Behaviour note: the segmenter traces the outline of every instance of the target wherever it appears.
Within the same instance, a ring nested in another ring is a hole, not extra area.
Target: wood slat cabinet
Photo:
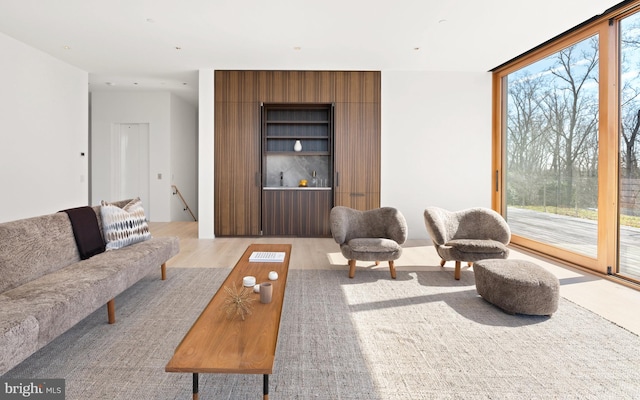
[[[381,81],[380,72],[348,72],[336,72],[335,135],[335,148],[334,205],[345,206],[361,210],[366,210],[380,207],[381,141],[381,105],[380,101]]]
[[[335,97],[334,101],[337,103],[372,103],[381,104],[381,75],[380,71],[335,71]]]
[[[332,194],[330,190],[297,189],[287,190],[279,190],[264,190],[263,195],[263,202],[265,206],[264,219],[264,235],[271,236],[323,237],[331,236],[329,218],[332,201]]]
[[[266,103],[330,103],[334,101],[335,95],[334,72],[328,71],[268,71],[264,73],[265,85],[260,85],[262,91],[260,100]]]
[[[341,205],[363,210],[380,207],[381,85],[381,75],[379,71],[215,71],[214,172],[214,232],[216,236],[260,236],[263,222],[262,207],[262,175],[260,122],[261,118],[260,103],[334,103],[334,124],[332,187],[331,192],[333,205]]]
[[[260,141],[260,107],[258,103],[244,102],[216,102],[215,106],[214,153],[214,232],[216,236],[255,236],[260,234],[261,222],[261,191],[260,176],[261,164]]]
[[[227,71],[215,71],[214,84],[215,89],[214,98],[216,103],[250,103],[259,102],[263,94],[266,90],[264,82],[267,71],[245,71],[229,70]]]

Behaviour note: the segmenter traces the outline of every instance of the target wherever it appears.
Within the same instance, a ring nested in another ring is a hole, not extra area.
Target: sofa
[[[81,257],[79,249],[80,243],[76,235],[76,226],[72,226],[72,219],[66,211],[9,222],[0,223],[0,375],[5,373],[102,306],[107,305],[108,323],[115,323],[115,297],[153,271],[159,271],[161,279],[166,278],[166,262],[179,252],[179,240],[175,237],[151,237],[147,227],[147,236],[133,244],[126,243],[123,247],[104,251],[94,255]],[[114,206],[125,208],[133,200],[126,200],[93,207],[84,207],[85,213],[93,210],[100,234],[106,237],[101,212]]]

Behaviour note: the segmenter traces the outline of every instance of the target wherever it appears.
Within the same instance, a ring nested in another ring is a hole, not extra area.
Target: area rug
[[[270,380],[270,399],[579,399],[640,399],[640,337],[562,298],[558,311],[550,318],[506,314],[477,296],[472,274],[465,274],[458,282],[446,271],[418,272],[397,272],[397,280],[391,280],[387,271],[362,271],[349,280],[346,270],[290,270],[274,370]],[[191,399],[191,374],[165,373],[164,368],[181,339],[229,272],[228,268],[195,269],[170,268],[166,282],[151,274],[116,298],[117,324],[106,324],[106,310],[100,309],[6,374],[2,378],[64,378],[66,383],[66,399]],[[200,375],[200,399],[258,399],[262,397],[262,377],[258,375]]]

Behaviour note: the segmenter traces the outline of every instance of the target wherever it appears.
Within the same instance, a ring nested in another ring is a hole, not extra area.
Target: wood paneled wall
[[[260,110],[259,105],[247,102],[216,102],[215,106],[214,163],[214,231],[217,236],[258,235],[261,218],[260,204],[261,188],[259,182],[259,174],[261,166],[260,140]]]
[[[360,209],[372,209],[380,206],[380,180],[381,76],[379,71],[215,71],[215,126],[214,141],[215,145],[214,178],[215,217],[214,229],[216,236],[248,236],[259,235],[261,230],[260,143],[260,103],[335,103],[334,196],[334,205],[342,205]]]

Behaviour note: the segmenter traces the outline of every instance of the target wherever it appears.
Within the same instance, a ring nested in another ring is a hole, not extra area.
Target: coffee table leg
[[[269,376],[268,374],[264,374],[263,377],[263,400],[268,400],[269,396]]]
[[[198,373],[193,373],[193,400],[198,400],[199,398],[198,391]]]

